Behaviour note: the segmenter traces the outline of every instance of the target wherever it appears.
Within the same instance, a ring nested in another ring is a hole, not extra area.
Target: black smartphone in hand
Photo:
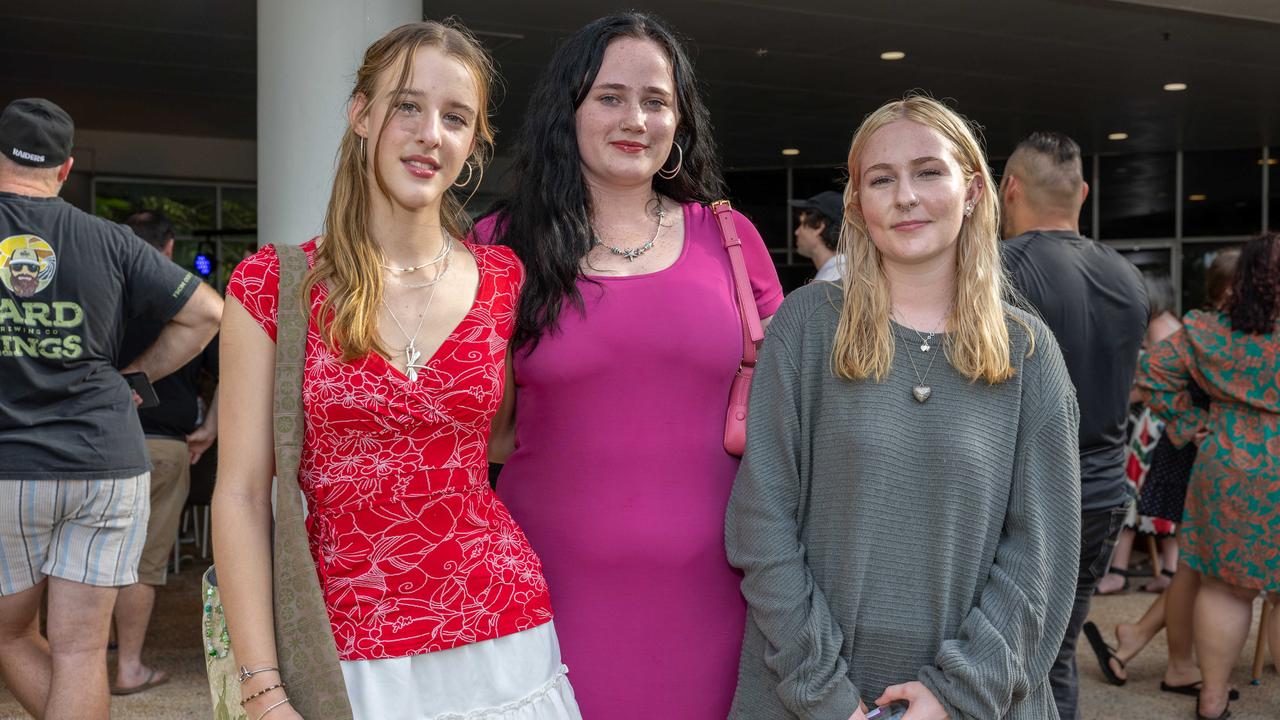
[[[137,407],[140,409],[151,408],[159,405],[160,401],[153,387],[145,373],[141,372],[125,373],[123,375],[132,390],[142,399],[142,403]]]
[[[866,716],[868,720],[900,720],[905,714],[908,708],[908,704],[906,701],[898,700],[890,703],[884,706],[879,706],[870,711]]]

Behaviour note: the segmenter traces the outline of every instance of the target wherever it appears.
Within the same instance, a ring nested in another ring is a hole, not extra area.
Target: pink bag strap
[[[717,200],[710,205],[717,220],[724,244],[729,256],[736,297],[742,322],[744,339],[742,364],[751,368],[755,365],[757,352],[756,344],[763,338],[764,334],[739,237],[733,217],[731,206],[729,200]]]

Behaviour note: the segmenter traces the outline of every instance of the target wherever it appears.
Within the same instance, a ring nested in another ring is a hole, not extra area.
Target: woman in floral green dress
[[[1242,251],[1224,311],[1191,311],[1183,320],[1184,329],[1164,341],[1140,363],[1137,384],[1149,407],[1164,419],[1197,414],[1210,433],[1201,443],[1190,482],[1180,540],[1183,562],[1203,578],[1195,608],[1195,644],[1203,679],[1197,710],[1197,718],[1228,718],[1229,674],[1246,641],[1252,618],[1252,602],[1261,591],[1280,598],[1280,326],[1280,234],[1271,233],[1249,242]],[[1211,396],[1210,410],[1196,409],[1186,388],[1192,379]],[[1280,648],[1280,609],[1272,616],[1270,643]]]

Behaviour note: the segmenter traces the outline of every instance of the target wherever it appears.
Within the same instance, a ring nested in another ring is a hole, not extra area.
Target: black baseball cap
[[[73,120],[63,109],[51,101],[41,98],[25,98],[16,100],[8,104],[0,115],[0,148],[6,158],[24,166],[42,168],[49,168],[59,166],[70,157],[74,130]]]
[[[842,224],[844,203],[842,194],[834,191],[824,191],[806,200],[790,200],[790,206],[798,209],[815,212],[827,218],[834,226],[838,227]]]

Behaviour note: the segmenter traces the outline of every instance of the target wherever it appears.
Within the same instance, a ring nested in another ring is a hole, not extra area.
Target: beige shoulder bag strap
[[[302,284],[308,268],[304,251],[299,246],[275,246],[280,263],[273,414],[276,476],[273,578],[275,627],[279,666],[293,707],[306,719],[351,720],[352,714],[325,604],[309,548],[298,472],[303,435],[302,385],[306,341],[310,317],[302,300]]]

